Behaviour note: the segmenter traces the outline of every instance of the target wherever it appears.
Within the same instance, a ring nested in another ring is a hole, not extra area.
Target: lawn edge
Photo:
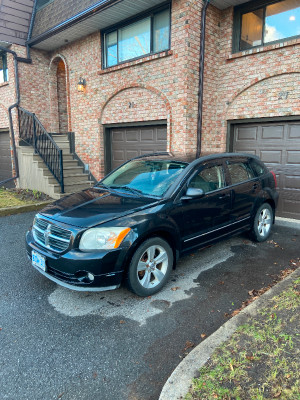
[[[42,202],[34,203],[30,203],[30,204],[13,207],[3,208],[0,209],[0,217],[5,216],[7,216],[21,213],[33,211],[37,211],[43,208],[47,205],[53,202],[55,200],[51,200]]]
[[[202,342],[183,359],[167,380],[160,395],[159,400],[181,400],[188,392],[193,378],[196,377],[199,370],[208,360],[217,347],[218,347],[232,336],[238,327],[246,323],[252,318],[257,315],[257,312],[269,304],[270,299],[278,295],[290,285],[292,281],[300,277],[300,267],[261,296],[238,314],[225,323],[216,331]]]

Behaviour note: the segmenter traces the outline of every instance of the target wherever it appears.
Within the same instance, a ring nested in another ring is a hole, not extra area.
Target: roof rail
[[[150,153],[138,156],[131,159],[132,160],[138,159],[146,157],[159,156],[167,155],[171,156],[174,155],[170,152],[158,152],[154,153]]]

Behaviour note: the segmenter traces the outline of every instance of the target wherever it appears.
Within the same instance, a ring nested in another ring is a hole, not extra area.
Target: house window
[[[45,6],[49,3],[55,1],[53,0],[37,0],[36,5],[36,9],[37,11]]]
[[[149,15],[145,16],[137,21],[126,25],[121,26],[104,34],[104,63],[105,67],[110,67],[126,61],[167,50],[170,48],[170,9],[168,8],[161,11],[156,12]]]
[[[8,81],[8,75],[7,64],[7,60],[6,53],[4,52],[0,52],[0,83],[3,83]]]
[[[235,32],[238,31],[238,35],[235,34],[233,46],[233,51],[243,51],[258,46],[264,45],[275,42],[280,41],[300,35],[300,5],[298,1],[292,0],[286,0],[270,4],[272,2],[268,0],[262,8],[260,0],[260,7],[255,7],[256,1],[248,3],[244,6],[236,7],[235,12]]]

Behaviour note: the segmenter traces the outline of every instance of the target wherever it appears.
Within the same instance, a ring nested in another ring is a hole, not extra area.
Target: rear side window
[[[239,162],[235,163],[229,162],[227,163],[231,178],[231,182],[232,184],[236,184],[247,181],[255,177],[253,172],[250,168],[248,164],[249,163]]]
[[[199,173],[192,178],[190,182],[189,187],[193,188],[202,189],[204,193],[209,192],[223,188],[225,185],[224,175],[222,166],[214,166],[210,167],[206,167]]]
[[[257,176],[260,176],[266,173],[267,171],[265,166],[257,161],[253,159],[251,159],[250,162],[250,164],[252,168]]]

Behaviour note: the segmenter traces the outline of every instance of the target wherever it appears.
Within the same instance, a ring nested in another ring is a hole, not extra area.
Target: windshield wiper
[[[140,190],[124,185],[125,186],[111,186],[111,189],[124,189],[129,191],[134,194],[137,194],[139,197],[144,196],[143,192]]]
[[[111,189],[106,185],[102,183],[99,183],[94,186],[97,187],[103,188],[109,190]]]

